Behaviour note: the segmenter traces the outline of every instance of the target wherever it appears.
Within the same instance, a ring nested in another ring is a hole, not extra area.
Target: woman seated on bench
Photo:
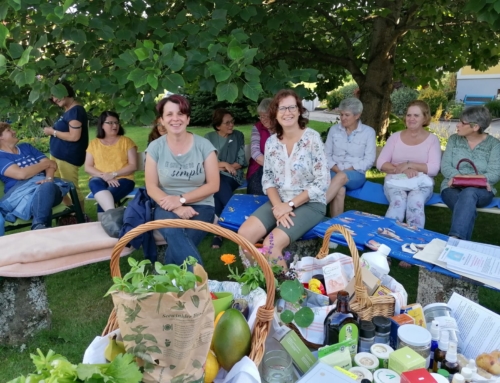
[[[218,155],[218,164],[220,175],[220,186],[218,191],[214,194],[215,206],[215,214],[220,218],[222,211],[233,195],[233,193],[244,181],[244,174],[243,170],[247,165],[244,149],[245,143],[243,133],[234,129],[234,117],[228,110],[222,109],[218,109],[214,111],[212,119],[212,125],[215,131],[206,134],[205,138],[210,141],[217,151]],[[222,243],[222,237],[216,235],[213,239],[212,244],[212,248],[217,249],[221,247]]]
[[[297,240],[305,233],[320,222],[326,213],[326,193],[330,180],[324,148],[320,135],[315,131],[305,126],[309,120],[303,116],[307,112],[296,93],[291,90],[281,90],[274,97],[269,109],[269,114],[276,133],[267,140],[265,148],[264,169],[262,183],[264,192],[269,196],[269,201],[260,207],[243,224],[237,232],[254,244],[265,236],[264,245],[270,249],[271,256],[276,263],[286,268],[287,264],[282,255],[283,249],[291,243]]]
[[[374,129],[361,123],[360,117],[364,107],[358,98],[348,98],[341,101],[339,106],[341,123],[332,126],[329,130],[325,146],[326,155],[331,177],[331,181],[327,193],[326,199],[330,206],[330,216],[334,217],[344,212],[345,189],[350,190],[361,188],[366,180],[365,172],[372,167],[376,156],[376,139]]]
[[[491,116],[487,108],[482,106],[473,106],[464,110],[457,125],[457,133],[449,138],[441,163],[441,171],[444,177],[441,187],[441,196],[446,205],[452,210],[452,218],[451,227],[448,235],[467,240],[471,239],[475,221],[477,215],[476,208],[484,207],[490,204],[496,192],[493,185],[500,180],[500,141],[483,131],[491,124]],[[480,175],[486,176],[488,183],[488,188],[480,188],[472,187],[458,188],[452,186],[453,177],[459,175],[475,175],[476,173],[471,165],[467,163],[461,163],[458,171],[456,167],[460,159],[468,159],[474,163]]]
[[[98,203],[98,219],[101,219],[103,212],[115,208],[116,203],[128,195],[135,188],[134,173],[137,169],[137,145],[129,138],[124,136],[125,132],[119,121],[119,117],[117,113],[109,111],[105,111],[99,117],[97,125],[97,137],[91,141],[87,149],[85,163],[85,170],[91,177],[89,181],[89,187]]]
[[[68,190],[61,191],[60,187],[54,183],[54,174],[57,169],[55,161],[49,160],[45,155],[28,143],[18,144],[19,140],[9,124],[0,121],[0,179],[5,185],[4,190],[5,194],[0,201],[3,213],[7,213],[4,209],[4,203],[9,205],[9,212],[12,212],[11,208],[22,209],[17,211],[32,217],[31,231],[51,227],[52,208],[60,204],[64,195]],[[32,195],[28,202],[23,196]],[[0,233],[3,234],[3,225],[0,229]],[[16,207],[11,205],[17,201]]]

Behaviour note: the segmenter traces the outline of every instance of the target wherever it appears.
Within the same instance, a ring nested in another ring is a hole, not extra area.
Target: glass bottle
[[[337,293],[337,299],[336,308],[330,311],[326,318],[324,323],[325,333],[324,345],[331,345],[344,341],[352,338],[354,345],[350,348],[351,356],[357,354],[358,332],[358,318],[357,314],[351,311],[349,305],[349,292],[342,290]]]

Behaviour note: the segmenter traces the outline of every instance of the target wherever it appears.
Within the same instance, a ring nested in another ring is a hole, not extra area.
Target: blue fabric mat
[[[239,228],[243,223],[252,213],[269,200],[267,196],[252,195],[244,194],[234,194],[224,209],[219,219],[219,225],[233,231],[238,231]],[[305,240],[310,239],[317,238],[317,237],[312,228],[300,238]]]
[[[380,204],[388,205],[389,203],[383,192],[383,185],[381,184],[366,181],[362,188],[348,191],[347,190],[346,194],[351,197],[369,202]],[[439,193],[434,193],[430,200],[425,205],[433,205],[439,203],[444,203]],[[490,204],[485,208],[491,208],[500,207],[500,198],[494,198]]]
[[[411,228],[392,219],[368,213],[357,211],[349,211],[316,226],[313,230],[319,237],[323,238],[328,227],[334,224],[339,224],[349,229],[352,235],[358,249],[368,251],[370,241],[382,243],[391,248],[390,256],[396,259],[408,262],[408,263],[425,267],[433,271],[434,265],[413,258],[413,255],[402,251],[401,246],[406,243],[423,244],[429,243],[432,239],[437,238],[447,241],[448,237],[442,234],[419,228]],[[330,240],[339,244],[346,245],[343,235],[338,233],[333,233]]]

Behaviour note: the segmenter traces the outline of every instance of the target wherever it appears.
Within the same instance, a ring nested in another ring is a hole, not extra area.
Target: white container
[[[395,351],[391,348],[391,347],[385,344],[377,343],[373,345],[372,345],[370,349],[370,353],[374,355],[379,361],[379,368],[383,368],[387,369],[388,367],[388,363],[390,354]]]
[[[387,260],[387,256],[389,255],[391,250],[387,245],[381,244],[379,248],[376,252],[372,252],[364,253],[361,258],[361,266],[367,269],[375,276],[380,279],[389,274],[390,268]]]
[[[400,375],[396,373],[396,372],[389,369],[380,369],[374,372],[374,383],[400,383]]]
[[[373,354],[365,352],[361,352],[361,353],[356,354],[354,358],[354,362],[355,366],[362,367],[366,368],[367,369],[372,372],[373,372],[378,369],[379,365],[379,361]]]
[[[362,379],[367,379],[371,382],[373,382],[373,374],[367,369],[363,367],[355,366],[357,367],[353,367],[348,371],[354,374],[358,377],[356,380],[357,382],[361,382]]]
[[[442,375],[437,373],[431,373],[431,375],[437,382],[438,383],[450,383],[448,379]]]

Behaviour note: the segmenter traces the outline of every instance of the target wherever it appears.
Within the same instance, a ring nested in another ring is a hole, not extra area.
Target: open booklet
[[[430,263],[431,263],[454,272],[467,278],[472,279],[497,289],[500,289],[499,269],[500,265],[500,247],[450,238],[448,242],[443,241],[439,239],[435,239],[425,246],[424,250],[417,253],[412,257]],[[450,252],[454,252],[448,256]],[[486,267],[486,272],[483,271]]]

